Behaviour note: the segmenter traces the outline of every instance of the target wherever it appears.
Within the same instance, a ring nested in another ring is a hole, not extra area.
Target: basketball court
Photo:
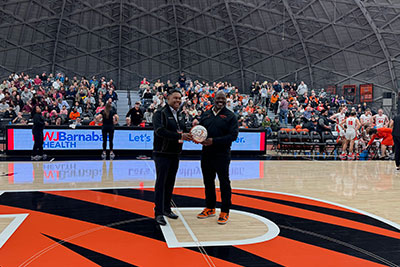
[[[250,266],[399,266],[400,259],[400,172],[396,172],[392,162],[384,161],[355,162],[319,161],[232,160],[230,171],[233,190],[232,200],[233,204],[228,225],[217,225],[217,217],[200,220],[195,216],[204,206],[204,196],[200,163],[196,160],[181,160],[173,199],[178,220],[168,220],[167,226],[158,227],[153,220],[153,209],[154,163],[150,160],[118,160],[108,161],[0,162],[0,266]]]

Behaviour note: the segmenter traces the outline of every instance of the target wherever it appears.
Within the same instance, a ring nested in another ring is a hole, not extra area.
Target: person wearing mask
[[[194,124],[199,124],[203,126],[207,129],[208,135],[207,139],[200,144],[202,144],[201,167],[203,175],[203,180],[205,188],[206,207],[201,213],[197,215],[197,218],[202,219],[215,216],[216,210],[216,195],[215,180],[217,173],[219,178],[222,204],[218,220],[218,224],[227,224],[229,217],[229,212],[231,204],[231,188],[229,174],[229,167],[231,159],[231,144],[237,139],[239,131],[238,121],[234,113],[226,108],[226,96],[224,92],[220,90],[215,95],[214,104],[212,108],[208,110],[201,116],[200,121],[194,121]]]
[[[185,126],[185,122],[179,111],[182,95],[179,90],[173,89],[168,92],[167,103],[164,107],[156,111],[153,117],[154,138],[153,147],[153,159],[155,163],[156,171],[155,196],[155,206],[154,210],[156,223],[160,225],[166,225],[164,215],[172,219],[177,219],[178,217],[171,209],[171,204],[172,194],[179,165],[179,156],[182,150],[183,140],[190,141],[192,137]]]
[[[110,159],[112,160],[116,157],[113,151],[114,125],[118,123],[118,116],[112,108],[112,107],[111,103],[107,103],[105,109],[101,111],[101,113],[96,117],[99,122],[102,118],[103,125],[102,125],[103,151],[101,157],[104,161],[106,159],[107,141],[107,136],[109,140],[110,155]]]
[[[40,106],[36,106],[35,108],[35,112],[33,116],[33,123],[32,132],[34,141],[33,152],[31,158],[33,160],[47,159],[47,156],[43,154],[44,129],[44,127],[48,125],[41,113],[42,112]]]

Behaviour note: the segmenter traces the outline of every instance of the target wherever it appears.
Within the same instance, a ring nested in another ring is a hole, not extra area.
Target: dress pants
[[[400,137],[396,136],[393,136],[394,146],[395,157],[395,161],[396,167],[400,167]]]
[[[43,131],[41,131],[33,133],[34,138],[33,155],[34,156],[38,155],[41,156],[43,155],[43,137],[44,139]]]
[[[107,143],[107,135],[108,133],[109,146],[111,151],[113,150],[113,146],[114,132],[114,128],[112,127],[103,127],[102,130],[102,135],[103,141],[102,145],[103,147],[103,151],[106,151]]]
[[[216,155],[207,153],[203,153],[201,160],[201,167],[203,175],[203,180],[205,188],[206,206],[207,208],[212,209],[216,208],[216,195],[215,182],[216,174],[218,174],[219,184],[220,182],[221,200],[222,200],[221,211],[229,213],[229,210],[231,206],[231,188],[229,176],[229,167],[231,158],[229,154],[221,155]]]
[[[155,163],[156,171],[155,198],[154,203],[155,201],[155,216],[164,214],[164,212],[171,212],[171,204],[172,194],[179,165],[179,156],[175,155],[161,156],[158,155],[153,157]]]

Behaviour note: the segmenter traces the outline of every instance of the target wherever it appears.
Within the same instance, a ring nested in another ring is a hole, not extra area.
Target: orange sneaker
[[[213,209],[205,208],[202,212],[197,215],[197,218],[202,219],[215,216],[215,209]]]
[[[229,218],[229,213],[223,212],[220,213],[217,223],[218,221],[218,224],[226,224]]]

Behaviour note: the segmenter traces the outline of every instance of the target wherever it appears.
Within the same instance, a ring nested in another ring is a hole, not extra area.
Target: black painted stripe
[[[298,229],[314,233],[339,240],[372,252],[381,257],[391,262],[400,263],[400,240],[349,228],[339,226],[271,212],[241,206],[235,205],[231,208],[260,215],[269,219],[281,226],[281,235],[289,238],[342,253],[380,263],[382,262],[372,257],[361,252],[321,238],[307,235],[297,231],[293,231],[288,228]],[[22,193],[6,193],[0,196],[0,204],[34,210],[90,222],[102,225],[108,225],[117,221],[121,221],[125,219],[140,218],[144,217],[136,214],[88,202],[37,192],[26,192]],[[155,228],[154,223],[151,223],[147,220],[127,226],[123,225],[115,226],[115,228],[145,236],[159,240],[164,240],[161,232]],[[146,200],[152,201],[154,193],[150,191],[134,190],[111,190],[107,193],[123,195]],[[201,207],[205,204],[203,199],[177,195],[174,198],[179,207]],[[229,261],[236,261],[234,254]],[[33,201],[26,201],[31,198]]]
[[[20,193],[6,193],[0,196],[0,204],[15,207],[47,213],[101,225],[109,225],[110,227],[162,241],[165,240],[160,228],[154,223],[152,219],[141,221],[127,225],[120,225],[110,226],[117,221],[136,219],[145,219],[146,217],[125,211],[93,203],[45,193],[41,192],[24,192]],[[120,190],[100,190],[105,193],[116,194],[123,196],[129,196],[137,199],[148,200],[153,199],[154,192],[125,189]],[[222,260],[226,260],[230,262],[240,264],[246,262],[246,258],[251,259],[257,259],[257,256],[247,252],[242,252],[241,260],[230,253],[226,254],[214,252],[213,255],[223,256]],[[261,258],[250,266],[263,266],[263,263],[267,264],[270,261]],[[194,251],[200,253],[197,247]],[[217,247],[215,251],[220,251]],[[32,199],[32,202],[26,200]],[[199,200],[199,204],[203,202]]]
[[[0,196],[0,204],[15,207],[41,212],[83,221],[105,226],[163,241],[165,240],[161,232],[153,219],[148,217],[122,210],[98,204],[65,197],[39,192],[18,192],[20,193],[7,192]]]
[[[378,256],[392,262],[400,263],[400,240],[393,238],[346,227],[302,218],[293,216],[256,209],[238,205],[233,205],[232,209],[244,211],[262,216],[276,223],[281,229],[280,235],[291,239],[353,256],[378,263],[382,263],[381,261],[364,253],[336,243],[331,241],[304,234],[300,232],[293,232],[283,227],[292,227],[317,234],[328,238],[336,239],[360,248],[374,253]],[[173,198],[178,207],[204,207],[204,199],[180,195],[174,195]],[[128,190],[124,189],[117,192],[120,195],[135,198],[139,197],[143,200],[149,201],[153,201],[154,192],[145,190],[134,189]],[[116,193],[112,190],[101,190],[99,191],[112,194]]]
[[[272,266],[276,267],[277,266],[283,266],[279,264],[253,254],[235,247],[231,246],[215,246],[211,247],[207,246],[208,247],[203,247],[208,255],[214,257],[243,266],[260,266],[260,267],[264,266],[268,267]],[[199,250],[196,248],[189,248],[193,250]]]
[[[289,206],[317,212],[338,217],[374,226],[393,231],[400,233],[400,230],[388,224],[366,215],[333,209],[307,204],[300,203],[296,202],[277,199],[273,198],[257,196],[246,194],[233,192],[232,194],[243,196],[256,199],[272,202]]]
[[[80,246],[67,242],[61,240],[46,234],[41,234],[52,240],[69,249],[74,252],[91,261],[101,266],[108,266],[112,267],[114,266],[125,267],[123,266],[130,267],[134,267],[137,265],[133,265],[123,261],[108,256]]]
[[[400,263],[400,240],[363,231],[336,225],[281,214],[234,205],[232,208],[256,214],[269,219],[277,224],[280,229],[280,236],[292,239],[297,241],[324,248],[341,253],[382,264],[383,262],[378,258],[382,258],[387,261],[398,264]],[[363,252],[364,250],[376,255],[375,257]],[[341,241],[339,244],[335,240]],[[296,229],[297,231],[291,230]]]

